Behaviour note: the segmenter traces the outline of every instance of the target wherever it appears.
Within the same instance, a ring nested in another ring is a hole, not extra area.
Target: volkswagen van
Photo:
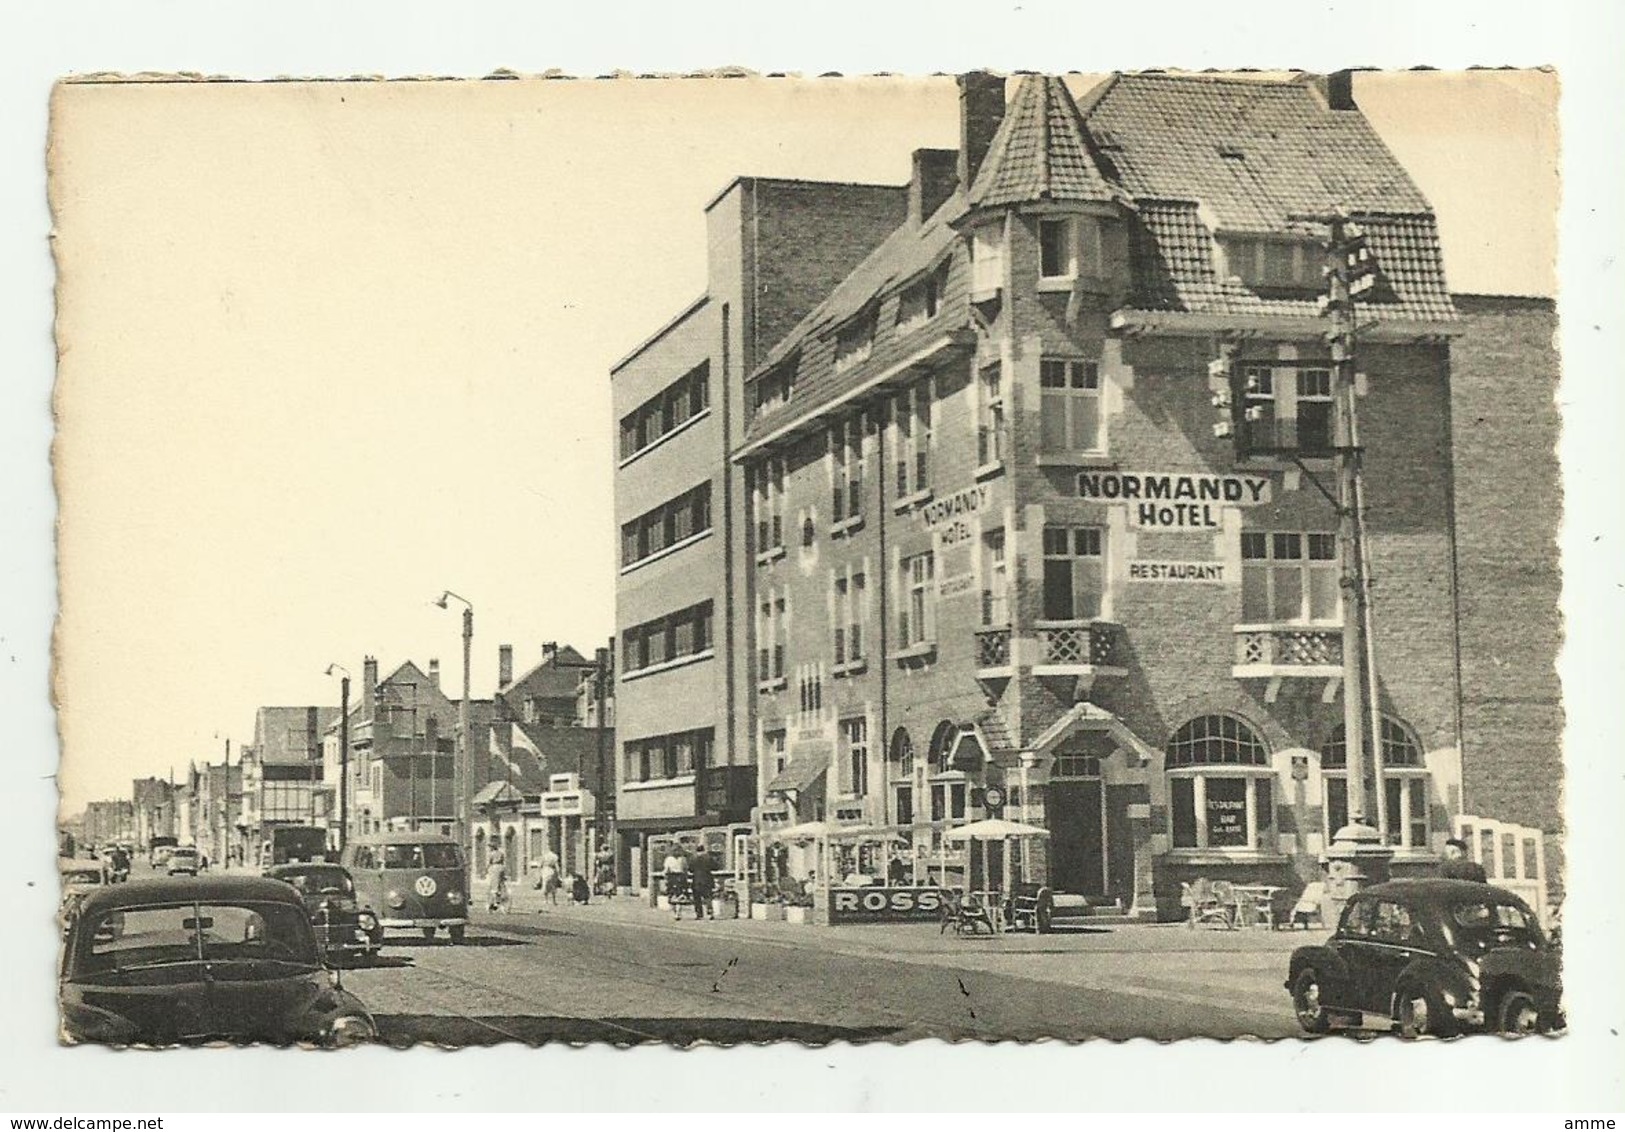
[[[353,878],[359,909],[373,913],[384,932],[418,929],[427,940],[444,927],[453,943],[462,943],[468,921],[468,870],[464,854],[456,840],[436,834],[391,831],[357,838],[345,848],[341,862]]]

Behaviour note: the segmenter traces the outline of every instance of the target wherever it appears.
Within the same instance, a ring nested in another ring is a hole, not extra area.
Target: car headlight
[[[357,922],[359,927],[366,931],[372,931],[377,927],[378,923],[377,919],[371,912],[363,911],[358,916]]]
[[[363,1015],[355,1014],[346,1014],[335,1018],[329,1027],[329,1038],[332,1045],[338,1048],[348,1047],[375,1039],[377,1035],[372,1021]]]
[[[388,890],[386,901],[391,908],[398,909],[404,907],[405,901],[402,895],[396,890]]]
[[[446,895],[447,902],[455,904],[463,902],[463,894],[457,890],[447,890]]]

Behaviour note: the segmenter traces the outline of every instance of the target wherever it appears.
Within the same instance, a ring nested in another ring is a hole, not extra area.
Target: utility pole
[[[350,675],[346,672],[341,678],[340,757],[339,807],[339,829],[338,848],[342,854],[347,845],[349,819],[348,809],[349,781],[350,777],[349,762],[350,749],[349,745],[348,708],[350,684]]]

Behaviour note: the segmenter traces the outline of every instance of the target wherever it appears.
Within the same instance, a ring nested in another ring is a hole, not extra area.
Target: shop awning
[[[816,757],[804,757],[795,759],[771,780],[766,789],[767,793],[795,792],[800,795],[809,789],[828,772],[828,758],[824,754]]]
[[[999,819],[988,819],[970,823],[948,831],[944,840],[957,842],[971,840],[991,841],[1018,838],[1049,837],[1049,831],[1036,826]]]

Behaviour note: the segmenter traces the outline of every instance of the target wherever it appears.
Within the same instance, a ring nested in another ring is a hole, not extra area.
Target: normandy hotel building
[[[1180,883],[1198,876],[1291,885],[1313,875],[1330,834],[1349,819],[1342,727],[1342,618],[1331,481],[1326,321],[1319,313],[1325,230],[1301,218],[1338,211],[1364,227],[1379,279],[1360,307],[1358,378],[1381,716],[1383,822],[1398,874],[1431,868],[1464,798],[1451,408],[1451,348],[1465,324],[1446,286],[1432,209],[1353,103],[1350,79],[1116,75],[1078,96],[1054,76],[960,78],[960,149],[915,152],[911,183],[898,187],[739,179],[708,208],[708,293],[613,369],[620,533],[617,814],[624,872],[644,867],[651,837],[686,830],[759,831],[811,821],[893,830],[912,874],[982,868],[942,836],[948,828],[991,815],[1044,827],[1025,868],[1059,890],[1145,917],[1179,915]],[[1249,415],[1282,454],[1244,458],[1215,431],[1209,364],[1224,351],[1243,369]]]

